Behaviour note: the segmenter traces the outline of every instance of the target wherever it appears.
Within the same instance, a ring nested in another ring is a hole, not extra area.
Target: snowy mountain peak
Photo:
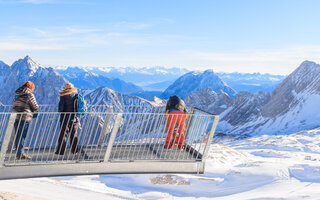
[[[320,65],[315,63],[316,62],[309,61],[305,61],[301,63],[301,64],[288,78],[295,82],[296,83],[303,80],[308,82],[313,81],[314,78],[320,75]]]
[[[213,75],[217,74],[212,70],[214,69],[209,69],[207,70],[206,70],[202,73],[207,74],[215,74]]]
[[[272,97],[270,101],[264,108],[262,111],[263,116],[271,117],[275,117],[283,114],[291,110],[306,99],[309,95],[313,94],[320,95],[320,65],[310,61],[304,61],[301,65],[282,82],[272,93]]]
[[[79,73],[88,72],[88,70],[84,68],[75,66],[73,67],[69,67],[66,69],[68,72],[75,73]]]
[[[35,88],[36,88],[34,93],[39,104],[55,104],[58,102],[59,98],[58,92],[63,88],[63,86],[67,81],[61,76],[52,68],[46,68],[34,61],[27,55],[24,59],[20,59],[13,63],[11,67],[3,67],[0,72],[0,79],[4,86],[3,88],[0,88],[0,101],[4,104],[8,105],[12,104],[12,98],[16,89],[20,86],[27,81],[31,81],[35,84]]]
[[[185,99],[190,92],[194,91],[198,91],[206,88],[210,88],[214,91],[218,93],[221,89],[229,95],[233,97],[236,95],[236,91],[230,87],[213,72],[213,70],[205,70],[207,71],[201,73],[199,72],[190,72],[182,76],[178,79],[171,85],[169,86],[161,96],[163,98],[168,98],[168,97],[173,95],[177,95],[184,99]]]
[[[0,71],[1,69],[0,74],[4,72],[5,69],[6,71],[6,68],[10,68],[8,67],[10,66],[5,63],[1,61],[0,62]]]
[[[300,66],[304,66],[317,65],[315,62],[307,60],[306,60],[302,62]]]
[[[24,59],[20,59],[12,64],[13,69],[15,69],[17,71],[23,71],[31,76],[40,68],[45,68],[33,60],[27,55]]]

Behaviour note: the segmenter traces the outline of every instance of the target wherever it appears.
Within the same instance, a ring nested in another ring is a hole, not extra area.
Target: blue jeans
[[[17,151],[17,157],[19,157],[25,153],[23,147],[27,133],[29,126],[29,122],[24,121],[20,121],[20,124],[19,121],[15,121],[14,126],[16,135],[14,143]]]

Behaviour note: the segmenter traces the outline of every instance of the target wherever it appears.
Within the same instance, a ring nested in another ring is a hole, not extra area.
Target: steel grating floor
[[[118,144],[113,147],[110,154],[109,161],[114,162],[120,161],[127,162],[137,161],[141,160],[146,161],[198,161],[202,159],[202,155],[197,151],[188,145],[183,149],[174,149],[176,148],[168,149],[164,148],[164,144],[156,144],[122,145]],[[88,146],[84,148],[80,148],[81,153],[75,155],[70,152],[70,148],[67,148],[65,153],[63,156],[54,154],[55,148],[27,149],[25,150],[26,154],[31,155],[31,160],[17,160],[15,156],[16,154],[15,150],[6,154],[5,161],[5,165],[21,165],[44,164],[74,163],[81,162],[103,162],[107,148],[106,146]]]

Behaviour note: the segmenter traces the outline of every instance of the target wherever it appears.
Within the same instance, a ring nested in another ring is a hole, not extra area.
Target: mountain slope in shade
[[[139,87],[131,83],[128,83],[117,78],[108,78],[104,76],[91,72],[83,68],[75,67],[69,67],[69,68],[62,70],[57,70],[62,76],[72,83],[78,88],[83,89],[93,89],[101,86],[110,88],[119,92],[127,94],[140,92],[144,91]]]
[[[0,73],[0,79],[2,82],[2,86],[0,89],[0,100],[3,104],[8,105],[13,104],[13,97],[15,90],[28,80],[34,82],[36,88],[34,92],[36,98],[39,104],[57,104],[59,100],[58,92],[63,88],[63,86],[67,81],[61,76],[52,68],[46,68],[42,66],[34,61],[27,55],[24,59],[20,59],[12,64],[12,66],[5,65],[0,63],[1,72]]]
[[[230,107],[234,105],[234,99],[232,98],[227,94],[221,90],[217,93],[210,88],[206,88],[199,91],[194,91],[190,93],[186,99],[186,102],[189,107],[194,107],[199,109],[204,110],[212,114],[218,115]]]
[[[308,61],[304,61],[301,65],[280,84],[272,93],[272,97],[270,102],[266,105],[262,111],[262,115],[265,117],[276,117],[284,114],[289,111],[294,107],[310,98],[314,95],[320,95],[320,65],[313,62]],[[303,96],[300,94],[305,94]]]
[[[217,130],[219,131],[227,129],[230,133],[234,127],[245,124],[251,120],[253,120],[261,116],[261,111],[262,107],[268,103],[270,99],[270,93],[266,92],[251,93],[246,91],[239,92],[237,96],[233,98],[229,96],[225,93],[221,91],[215,93],[212,89],[209,88],[193,92],[188,95],[186,102],[188,106],[195,107],[208,112],[215,115],[220,115],[220,119]]]
[[[248,92],[240,92],[234,100],[234,104],[228,107],[222,112],[215,108],[216,104],[216,100],[205,100],[210,96],[216,99],[219,97],[214,96],[209,92],[202,91],[202,96],[198,97],[202,100],[187,101],[188,104],[206,106],[208,112],[213,112],[220,115],[220,121],[217,129],[226,133],[237,134],[266,134],[289,133],[312,128],[319,126],[320,116],[320,109],[319,105],[320,99],[320,65],[309,61],[305,61],[276,88],[271,94],[263,92],[252,94]],[[201,105],[202,102],[208,103]]]
[[[291,132],[318,127],[320,119],[320,109],[319,105],[320,99],[320,65],[309,61],[305,61],[276,88],[273,92],[270,101],[262,108],[261,113],[262,116],[258,119],[256,127],[259,131],[268,132],[274,130],[278,130],[278,132],[282,132],[287,131]],[[247,128],[252,129],[252,126],[248,125]]]
[[[238,94],[234,101],[234,102],[233,106],[229,109],[227,113],[222,113],[221,120],[225,121],[231,125],[232,127],[236,127],[240,125],[245,124],[261,116],[261,110],[270,100],[270,93],[266,92],[261,92],[253,93],[253,94],[246,91],[243,91]]]
[[[196,91],[207,88],[210,88],[216,92],[220,91],[221,90],[228,94],[228,95],[233,97],[236,95],[236,91],[234,90],[230,87],[222,80],[211,70],[207,70],[202,73],[198,72],[191,72],[186,74],[182,76],[178,79],[171,85],[167,88],[161,96],[162,98],[166,99],[173,95],[175,95],[179,96],[183,99],[186,99],[187,95],[191,92]]]

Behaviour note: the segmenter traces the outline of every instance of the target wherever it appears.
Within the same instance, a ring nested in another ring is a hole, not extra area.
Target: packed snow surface
[[[226,137],[215,138],[210,150],[209,156],[206,162],[205,174],[198,175],[184,174],[111,175],[43,178],[0,181],[0,199],[9,194],[23,194],[40,199],[75,199],[79,200],[86,199],[220,199],[236,200],[279,199],[320,199],[320,128],[291,134],[277,135],[259,135],[252,137],[235,140],[234,138]]]

